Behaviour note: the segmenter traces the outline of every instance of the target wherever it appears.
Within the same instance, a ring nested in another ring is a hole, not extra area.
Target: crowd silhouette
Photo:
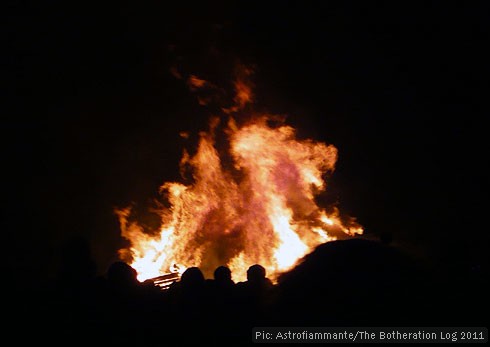
[[[136,270],[123,261],[114,261],[102,275],[97,275],[86,242],[73,243],[64,253],[58,277],[54,284],[36,292],[27,290],[17,304],[17,311],[10,318],[29,328],[39,341],[44,338],[51,342],[99,342],[108,345],[179,345],[203,343],[237,345],[252,343],[252,331],[253,327],[276,326],[423,326],[452,325],[457,314],[475,315],[475,301],[482,297],[485,286],[479,286],[480,278],[464,278],[465,291],[458,284],[437,276],[398,250],[384,243],[359,239],[328,242],[318,247],[292,270],[280,276],[274,285],[262,265],[254,264],[248,268],[246,281],[235,283],[229,268],[223,265],[216,268],[212,278],[206,278],[198,267],[187,268],[178,279],[164,290],[152,281],[138,282]],[[482,317],[476,314],[475,321]]]

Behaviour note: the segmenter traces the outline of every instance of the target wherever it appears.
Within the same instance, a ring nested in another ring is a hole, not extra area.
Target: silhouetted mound
[[[429,293],[425,290],[429,277],[427,271],[400,250],[379,242],[362,239],[351,239],[349,240],[335,241],[320,245],[310,254],[305,257],[299,265],[279,278],[279,288],[278,317],[283,323],[294,324],[330,325],[379,324],[407,323],[414,313],[430,304]]]

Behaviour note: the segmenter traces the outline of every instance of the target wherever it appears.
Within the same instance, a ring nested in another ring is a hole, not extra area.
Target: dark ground
[[[14,311],[6,311],[10,322],[20,329],[28,329],[29,334],[15,336],[19,343],[29,342],[34,335],[37,342],[45,341],[53,345],[77,342],[91,344],[152,346],[157,345],[177,346],[190,344],[203,345],[251,345],[253,327],[406,327],[477,327],[486,326],[488,278],[476,272],[446,274],[442,269],[430,269],[395,247],[380,242],[361,239],[351,239],[324,244],[309,255],[293,270],[283,275],[276,286],[250,276],[248,281],[235,284],[211,279],[205,280],[203,276],[187,270],[179,281],[163,291],[149,282],[139,283],[119,263],[114,263],[103,277],[90,276],[88,259],[69,257],[65,263],[70,265],[60,278],[50,286],[37,291],[27,288],[17,293]]]

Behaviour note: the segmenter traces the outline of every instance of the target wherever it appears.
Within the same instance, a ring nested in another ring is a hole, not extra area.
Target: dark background
[[[193,73],[230,91],[236,61],[255,66],[256,110],[288,115],[287,123],[298,129],[298,135],[333,144],[339,149],[339,160],[324,201],[338,201],[341,211],[356,217],[372,238],[387,235],[398,245],[419,258],[455,273],[472,269],[487,271],[488,230],[486,216],[486,198],[482,186],[487,162],[486,135],[482,106],[488,71],[487,59],[489,10],[485,2],[472,1],[453,5],[446,2],[355,2],[306,1],[196,3],[148,2],[85,2],[45,1],[33,4],[7,0],[2,16],[2,78],[4,85],[0,126],[2,173],[2,255],[7,277],[21,283],[55,277],[63,244],[78,236],[88,239],[100,274],[117,258],[117,250],[124,245],[113,209],[134,203],[144,211],[164,181],[179,180],[178,163],[185,144],[178,132],[206,130],[211,110],[200,106],[183,81],[171,75],[170,67],[177,67],[184,75]]]

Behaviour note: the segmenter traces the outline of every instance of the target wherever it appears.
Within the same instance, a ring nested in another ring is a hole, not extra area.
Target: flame
[[[250,78],[253,73],[253,69],[241,64],[237,64],[235,69],[235,73],[236,77],[233,84],[234,85],[235,95],[233,99],[234,105],[228,108],[222,108],[224,113],[229,114],[236,112],[242,109],[247,105],[252,103],[253,100],[252,83]]]
[[[325,175],[334,171],[338,150],[333,146],[307,139],[301,140],[296,138],[295,129],[273,116],[264,114],[239,125],[232,116],[253,102],[252,84],[250,78],[254,70],[238,63],[235,73],[233,105],[221,111],[230,118],[223,126],[217,117],[211,119],[209,130],[200,133],[198,146],[194,155],[184,150],[180,163],[181,174],[192,172],[191,183],[166,182],[160,188],[160,192],[168,203],[158,211],[162,224],[157,231],[146,230],[132,219],[131,209],[127,208],[117,210],[122,236],[129,241],[130,246],[119,251],[120,257],[136,269],[140,281],[169,273],[182,273],[187,267],[198,266],[208,277],[219,265],[226,265],[231,269],[234,281],[245,281],[248,267],[257,263],[265,267],[268,277],[274,281],[281,272],[288,270],[315,247],[322,243],[363,233],[362,227],[352,218],[341,217],[338,207],[320,208],[314,198],[326,189]],[[186,82],[191,92],[207,88],[211,91],[220,90],[214,84],[191,74]],[[226,136],[226,152],[219,152],[216,145],[216,136]],[[213,99],[213,95],[198,95],[198,104],[205,105]],[[190,133],[180,132],[181,137],[189,139]],[[175,68],[172,73],[181,80],[181,76]]]
[[[198,146],[194,156],[185,151],[180,163],[183,173],[187,167],[192,174],[192,183],[165,182],[160,188],[169,206],[158,211],[161,218],[161,227],[155,232],[149,232],[136,222],[131,220],[131,212],[129,208],[117,210],[123,237],[130,241],[130,247],[120,250],[121,258],[128,260],[138,273],[139,280],[156,277],[169,272],[181,272],[191,266],[199,266],[208,277],[218,265],[226,265],[231,268],[234,281],[245,280],[247,268],[257,262],[265,267],[269,277],[274,280],[278,274],[291,268],[305,255],[319,244],[337,239],[363,233],[362,227],[352,218],[345,220],[334,206],[328,210],[317,205],[315,197],[326,189],[325,176],[334,170],[337,159],[337,149],[333,146],[307,139],[301,140],[296,138],[295,129],[283,123],[273,126],[269,115],[262,115],[239,126],[231,115],[227,124],[221,126],[227,141],[227,156],[216,149],[216,134],[220,126],[219,118],[212,119],[209,131],[200,133]]]
[[[207,82],[204,80],[194,75],[191,75],[188,79],[188,84],[192,90],[198,89],[204,87]]]
[[[243,108],[246,104],[251,103],[253,99],[253,95],[250,86],[246,83],[240,79],[239,79],[234,82],[235,92],[236,90],[236,95],[234,99],[235,102],[239,108]]]

